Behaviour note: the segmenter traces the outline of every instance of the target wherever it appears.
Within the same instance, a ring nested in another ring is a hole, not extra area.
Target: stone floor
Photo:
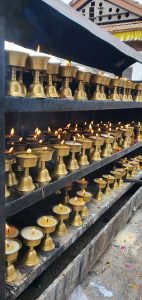
[[[80,286],[78,286],[68,300],[134,300],[142,300],[142,206],[133,216],[129,222],[125,227],[116,237],[108,249],[85,279]]]

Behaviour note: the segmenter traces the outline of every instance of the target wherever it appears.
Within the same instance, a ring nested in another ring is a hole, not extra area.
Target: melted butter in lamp
[[[5,254],[8,255],[12,254],[19,251],[20,247],[20,243],[18,241],[10,239],[6,239],[5,242]]]
[[[28,149],[26,153],[17,154],[19,155],[17,157],[28,159],[32,158],[36,158],[37,156],[31,153],[33,151],[30,149]]]
[[[43,233],[41,229],[36,227],[34,227],[30,226],[32,227],[27,227],[21,230],[21,234],[22,238],[26,239],[27,240],[32,240],[30,241],[38,240],[42,239],[43,235]]]
[[[10,226],[6,224],[5,227],[5,234],[6,238],[14,238],[18,236],[19,232],[17,228],[13,226]]]
[[[50,227],[55,226],[57,224],[57,220],[52,216],[43,216],[39,218],[38,221],[37,220],[39,226],[47,228]]]

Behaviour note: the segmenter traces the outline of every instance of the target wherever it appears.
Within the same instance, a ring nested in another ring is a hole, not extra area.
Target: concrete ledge
[[[83,279],[107,248],[116,235],[128,221],[131,217],[133,213],[133,210],[137,209],[141,205],[142,201],[142,195],[141,197],[142,190],[141,186],[136,192],[126,203],[115,215],[99,233],[81,252],[68,266],[58,277],[44,292],[41,296],[36,299],[39,300],[47,300],[45,299],[54,300],[67,300],[67,299],[79,282],[81,282]]]

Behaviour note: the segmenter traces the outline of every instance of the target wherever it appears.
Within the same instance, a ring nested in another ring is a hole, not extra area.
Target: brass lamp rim
[[[106,181],[110,179],[110,180],[114,180],[115,179],[114,176],[113,176],[109,174],[106,174],[102,176]]]
[[[70,207],[66,205],[61,205],[67,209],[67,211],[64,211],[63,213],[63,211],[59,213],[57,208],[59,208],[59,204],[58,204],[56,205],[52,208],[52,209],[55,214],[60,215],[66,215],[70,213],[71,212],[71,208]]]
[[[28,57],[27,66],[28,69],[33,70],[46,71],[47,69],[47,65],[50,58],[48,55],[42,56],[41,57],[39,52],[39,55],[34,55],[34,54]]]
[[[5,50],[6,54],[6,64],[12,66],[24,68],[26,63],[26,61],[29,55],[27,54],[29,53],[19,51],[12,49],[14,50]]]
[[[50,75],[57,75],[59,73],[59,69],[60,63],[55,63],[57,62],[54,63],[53,61],[53,63],[49,61],[47,65],[47,74]]]
[[[40,238],[33,240],[32,241],[29,237],[29,239],[26,237],[27,238],[23,237],[22,233],[25,229],[25,228],[21,229],[20,234],[20,235],[24,241],[30,242],[34,242],[33,243],[38,241],[42,239],[43,238],[45,234],[42,228],[35,226],[30,226],[26,227],[26,229],[32,228],[37,229],[42,232],[42,235],[44,235]]]
[[[58,220],[57,218],[51,215],[46,215],[39,217],[37,220],[37,224],[44,229],[45,228],[50,228],[57,225],[59,221]],[[53,223],[55,224],[51,224],[50,227],[48,223],[47,222],[47,226],[40,225],[42,224],[39,222],[43,217],[44,219],[44,217],[52,219],[57,222]]]
[[[76,201],[76,197],[71,198],[69,199],[69,203],[73,206],[84,206],[85,204],[85,202],[82,197],[77,197],[77,199]]]
[[[59,70],[59,74],[63,77],[67,77],[71,78],[76,76],[77,69],[78,68],[74,66],[60,65]]]
[[[19,239],[15,238],[11,238],[13,239],[9,238],[4,239],[8,242],[8,241],[11,242],[11,240],[17,242],[19,245],[19,249],[17,250],[13,253],[9,254],[4,254],[7,256],[15,253],[19,251],[22,247],[22,243]]]
[[[102,179],[102,180],[99,178],[95,178],[94,181],[95,183],[100,184],[100,183],[106,185],[106,181]]]

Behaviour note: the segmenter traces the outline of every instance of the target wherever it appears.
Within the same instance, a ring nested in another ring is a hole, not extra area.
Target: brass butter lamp
[[[101,135],[104,139],[104,148],[103,148],[101,156],[104,157],[110,157],[113,151],[112,148],[111,144],[112,146],[114,139],[114,137],[112,136],[103,134]]]
[[[85,91],[84,84],[89,82],[91,74],[89,72],[85,72],[85,68],[82,68],[78,69],[76,76],[77,81],[78,79],[78,86],[75,92],[74,99],[77,100],[87,100],[87,93]]]
[[[9,171],[10,167],[9,160],[5,159],[5,173]],[[7,187],[7,185],[5,182],[5,198],[9,197],[10,195],[10,193]]]
[[[62,236],[66,234],[67,232],[67,228],[65,223],[63,222],[69,218],[69,215],[71,211],[70,207],[67,206],[62,204],[58,204],[53,207],[53,211],[56,215],[59,221],[56,231],[56,232],[58,236]]]
[[[44,147],[42,148],[40,148],[36,150],[34,150],[34,152],[38,157],[39,168],[38,168],[36,177],[35,178],[36,182],[40,183],[44,183],[52,181],[51,180],[51,178],[45,164],[47,161],[51,161],[52,160],[52,156],[54,151],[55,150],[50,148]]]
[[[104,193],[107,197],[108,196],[111,194],[111,189],[110,185],[112,185],[115,179],[115,177],[111,175],[104,175],[102,176],[103,178],[106,182],[106,187]]]
[[[28,56],[28,54],[20,51],[17,51],[13,49],[14,50],[6,50],[6,63],[11,69],[11,79],[8,81],[6,90],[6,94],[9,96],[20,97],[24,97],[23,91],[20,83],[17,79],[16,77],[16,73],[17,69],[25,68],[26,61]]]
[[[77,70],[78,69],[74,66],[71,66],[71,62],[69,61],[66,63],[69,65],[61,65],[59,69],[59,73],[60,75],[63,79],[62,86],[60,90],[60,98],[64,98],[73,99],[72,91],[71,90],[69,86],[69,83],[72,78],[75,78]]]
[[[133,168],[132,173],[132,177],[136,175],[138,173],[139,169],[139,162],[132,160],[131,159],[130,164],[131,164]]]
[[[123,178],[126,174],[126,170],[123,168],[116,168],[115,170],[120,173],[120,178],[118,180],[118,186],[121,187],[124,185]]]
[[[121,129],[121,130],[123,134],[124,139],[122,143],[122,147],[124,148],[128,148],[130,145],[130,139],[131,133],[129,129],[130,128],[125,128]]]
[[[22,69],[20,69],[18,81],[21,87],[23,97],[26,97],[27,95],[27,89],[23,81],[23,73]]]
[[[114,170],[110,172],[114,177],[115,178],[113,186],[113,190],[117,190],[119,187],[118,179],[119,181],[122,177],[122,175],[119,171],[118,173],[118,170]]]
[[[71,171],[71,172],[79,169],[79,166],[77,160],[75,156],[76,153],[80,153],[81,151],[82,145],[81,143],[77,143],[74,139],[74,141],[67,141],[64,143],[70,147],[71,157],[68,162],[67,167],[68,170]]]
[[[131,167],[133,166],[128,163],[122,163],[122,167],[123,165],[125,172],[126,170],[126,176],[125,174],[126,179],[131,179],[132,178],[131,173],[133,168]]]
[[[57,91],[55,86],[53,84],[53,77],[54,75],[58,75],[59,71],[60,62],[56,57],[52,56],[51,56],[48,63],[47,68],[47,84],[45,88],[45,94],[47,98],[59,98],[59,95]]]
[[[139,121],[138,124],[135,125],[136,135],[136,139],[137,141],[141,141],[142,139],[142,125]]]
[[[47,64],[50,57],[43,53],[39,52],[39,47],[37,52],[33,51],[30,54],[30,56],[28,62],[28,69],[29,69],[34,72],[34,78],[32,84],[30,85],[29,92],[29,96],[32,98],[44,98],[46,97],[44,91],[43,85],[41,81],[40,83],[40,72],[42,71],[46,71],[47,69]]]
[[[6,277],[5,279],[6,283],[16,282],[17,276],[17,272],[14,265],[14,262],[17,260],[18,254],[19,251],[22,246],[21,242],[19,240],[15,239],[6,239],[5,242],[5,252],[6,270]]]
[[[86,151],[91,148],[93,141],[89,139],[83,137],[79,137],[78,139],[77,137],[77,141],[81,143],[82,145],[82,150],[78,160],[79,166],[84,166],[89,165],[88,157],[87,156]]]
[[[8,239],[12,239],[17,238],[19,234],[19,230],[14,226],[6,224],[5,225],[5,237]]]
[[[34,190],[35,188],[35,184],[34,186],[32,178],[29,174],[29,168],[35,167],[36,166],[38,157],[35,155],[31,153],[31,149],[28,149],[27,152],[19,154],[16,157],[16,161],[18,165],[24,169],[24,173],[23,174],[20,178],[17,186],[17,190],[21,192],[29,192]]]
[[[69,203],[69,199],[70,199],[69,193],[72,189],[72,183],[70,184],[68,184],[64,186],[65,195],[64,198],[64,204],[68,204]]]
[[[133,87],[134,85],[133,84],[129,79],[127,82],[127,101],[133,101],[132,92]]]
[[[118,89],[119,85],[120,87],[120,79],[118,78],[113,78],[115,79],[111,79],[110,83],[111,89],[112,87],[111,98],[112,100],[116,101],[120,100],[119,98]]]
[[[28,249],[24,257],[23,261],[23,265],[28,267],[32,267],[37,265],[38,264],[40,260],[35,249],[41,242],[42,238],[44,237],[44,233],[43,230],[38,227],[28,226],[30,227],[23,228],[20,233],[21,236],[25,245],[29,248]]]
[[[7,174],[7,186],[9,187],[16,186],[18,183],[18,179],[17,181],[16,175],[12,168],[12,165],[16,163],[16,159],[14,157],[10,159],[9,160],[9,170]]]
[[[72,208],[75,213],[74,217],[73,218],[71,224],[73,226],[78,227],[82,226],[83,223],[81,215],[81,211],[82,211],[85,204],[85,200],[84,202],[83,198],[75,197],[74,198],[70,198],[69,203],[72,207]]]
[[[100,74],[94,74],[91,76],[91,80],[92,84],[95,84],[96,85],[96,89],[91,98],[93,100],[106,100],[106,95],[104,89],[106,77]]]
[[[134,101],[137,102],[141,102],[142,100],[142,83],[137,83],[135,87],[135,92]]]
[[[70,148],[69,146],[64,144],[64,141],[63,141],[59,144],[52,145],[55,150],[55,152],[57,159],[56,165],[54,170],[53,175],[55,177],[62,177],[68,174],[68,172],[66,168],[65,164],[63,160],[63,156],[64,157],[69,155]]]
[[[122,101],[127,101],[128,100],[127,97],[127,79],[125,78],[122,79],[123,83],[123,90],[122,97]]]
[[[94,148],[90,156],[90,160],[95,161],[100,161],[101,159],[101,146],[103,146],[104,142],[104,141],[103,137],[100,137],[97,133],[96,136],[90,136],[90,139],[94,140],[93,141],[93,145],[95,146],[95,150]]]
[[[97,184],[98,188],[98,191],[95,197],[96,200],[98,201],[102,201],[103,199],[103,195],[104,195],[102,191],[104,188],[105,190],[106,185],[106,181],[101,178],[96,178],[95,180],[94,178],[94,182]]]
[[[56,218],[52,216],[46,215],[47,216],[43,216],[37,219],[37,223],[39,227],[40,226],[44,232],[45,235],[40,246],[41,250],[47,252],[45,251],[50,251],[54,249],[55,247],[55,245],[51,236],[49,235],[52,233],[56,230],[56,225],[57,227],[58,222]]]
[[[76,182],[79,186],[81,191],[82,191],[87,188],[88,184],[88,181],[84,178],[82,178],[76,181]]]
[[[82,211],[81,212],[81,217],[84,218],[88,217],[89,216],[89,212],[86,204],[91,201],[92,195],[91,193],[84,190],[80,190],[82,191],[77,191],[76,193],[77,197],[82,198],[84,200],[85,204],[83,207]]]

